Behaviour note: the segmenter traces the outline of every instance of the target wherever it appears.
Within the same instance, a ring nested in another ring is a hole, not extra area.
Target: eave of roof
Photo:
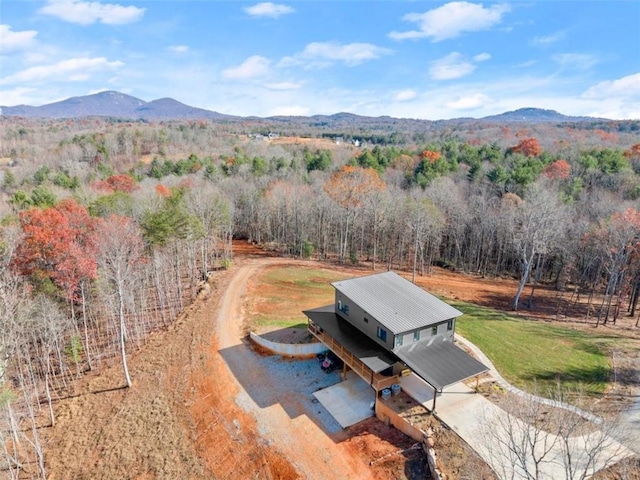
[[[421,341],[398,347],[393,350],[394,354],[418,375],[437,390],[441,390],[449,386],[490,370],[486,366],[443,337],[437,336],[430,341]]]

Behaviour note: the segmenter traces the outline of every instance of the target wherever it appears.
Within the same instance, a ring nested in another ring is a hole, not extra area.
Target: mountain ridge
[[[0,106],[1,113],[5,116],[20,116],[32,118],[76,118],[96,116],[146,120],[191,119],[201,119],[238,121],[246,119],[285,121],[303,120],[322,122],[348,122],[374,120],[413,120],[402,118],[395,118],[387,115],[376,117],[363,116],[347,112],[340,112],[329,115],[297,116],[245,117],[223,114],[213,111],[187,105],[169,97],[160,98],[148,102],[132,96],[115,91],[104,91],[94,94],[74,97],[40,106],[21,105],[13,106]],[[520,122],[536,123],[553,122],[557,123],[607,120],[602,118],[579,116],[567,116],[554,110],[526,107],[515,110],[476,119],[468,117],[437,120],[437,122],[446,121],[477,121],[503,123]]]

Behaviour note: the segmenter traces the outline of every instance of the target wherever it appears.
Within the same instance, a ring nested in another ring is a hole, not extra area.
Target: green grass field
[[[451,304],[465,313],[456,323],[456,331],[480,348],[494,364],[499,371],[510,383],[529,391],[545,392],[556,387],[559,381],[563,387],[572,391],[579,390],[589,394],[601,394],[605,390],[610,372],[609,347],[616,337],[610,336],[598,331],[592,333],[561,327],[538,321],[525,320],[472,304],[455,302]]]
[[[536,391],[541,394],[555,387],[559,381],[569,390],[581,390],[589,394],[601,394],[606,388],[610,372],[609,347],[616,337],[604,335],[602,329],[591,333],[557,326],[543,322],[523,320],[497,311],[467,303],[455,302],[451,304],[465,313],[456,323],[456,331],[475,344],[488,356],[503,376],[511,383],[528,391]],[[255,301],[259,308],[252,320],[257,326],[306,327],[306,318],[301,311],[333,302],[334,290],[330,283],[348,276],[342,273],[323,269],[309,269],[298,267],[280,267],[265,271],[259,279],[264,296]]]

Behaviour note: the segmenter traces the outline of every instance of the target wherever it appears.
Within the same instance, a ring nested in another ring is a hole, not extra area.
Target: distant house
[[[437,392],[441,392],[444,388],[487,371],[487,367],[454,345],[455,321],[463,313],[393,272],[386,272],[335,282],[331,285],[335,288],[335,300],[334,304],[303,312],[309,317],[309,330],[372,386],[377,391],[396,383],[399,377],[412,371],[430,385]]]

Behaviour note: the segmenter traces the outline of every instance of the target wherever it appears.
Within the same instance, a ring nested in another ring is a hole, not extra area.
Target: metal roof
[[[327,306],[305,311],[303,313],[369,368],[376,374],[392,366],[397,361],[393,355],[387,350],[348,322],[342,319],[335,314],[335,306],[332,304]]]
[[[366,312],[395,334],[411,331],[425,327],[460,316],[463,313],[392,271],[372,275],[339,281],[332,283],[335,288],[353,301]]]
[[[438,390],[485,372],[489,370],[486,366],[449,341],[436,335],[432,341],[417,342],[394,349],[394,353],[411,369],[428,383]]]

